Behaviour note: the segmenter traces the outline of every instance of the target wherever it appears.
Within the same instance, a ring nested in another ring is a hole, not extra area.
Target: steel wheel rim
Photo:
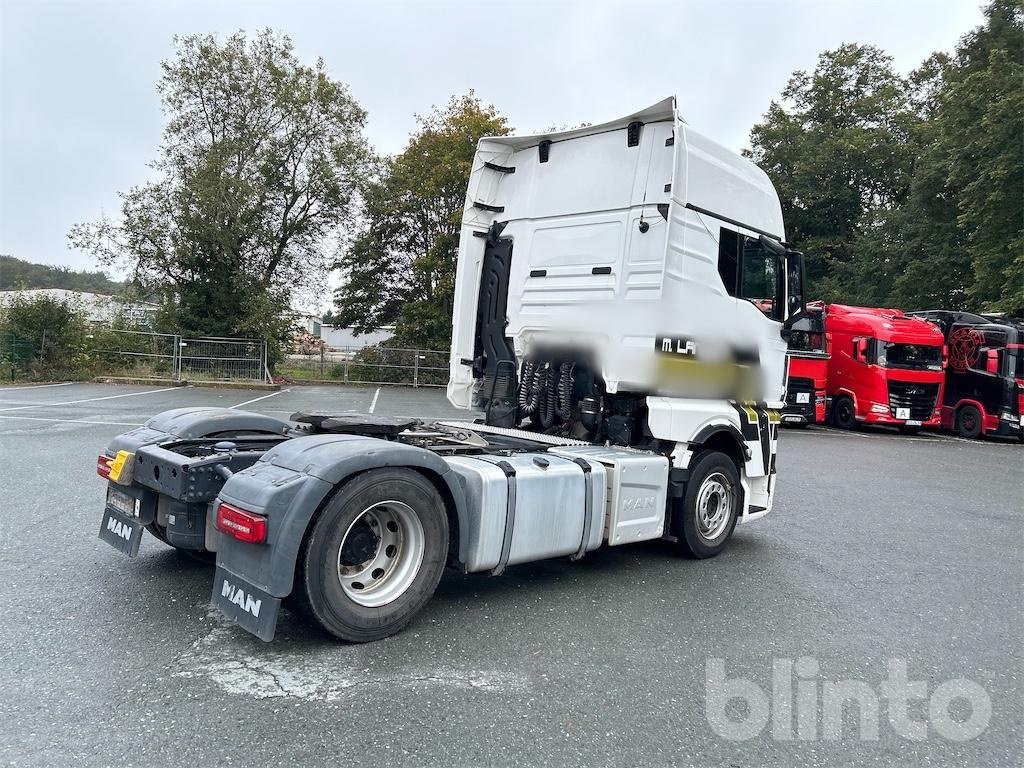
[[[722,473],[716,471],[703,480],[698,491],[696,502],[696,516],[697,530],[701,537],[709,541],[717,539],[726,531],[731,515],[734,494],[732,482]]]
[[[339,581],[345,594],[354,602],[365,607],[378,607],[394,601],[407,591],[419,572],[425,549],[425,534],[422,524],[414,510],[405,503],[397,501],[381,501],[366,509],[351,522],[338,548],[337,569]],[[367,539],[367,531],[372,532],[375,542]]]

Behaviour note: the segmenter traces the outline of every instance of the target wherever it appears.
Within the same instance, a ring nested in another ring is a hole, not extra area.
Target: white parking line
[[[381,389],[382,388],[378,387],[375,392],[368,412],[372,414],[374,412],[379,396]]]
[[[0,419],[32,420],[36,421],[62,423],[77,423],[95,425],[106,425],[135,427],[143,425],[141,423],[135,423],[104,421],[98,421],[77,419],[57,418],[36,417],[19,415],[4,415],[0,414]]]
[[[229,409],[235,409],[284,393],[291,391],[291,388],[287,389],[281,390],[234,405],[229,407]]]
[[[0,392],[7,391],[14,391],[31,389],[66,386],[81,382],[64,382],[62,383],[58,383],[35,385],[19,386],[0,388]]]
[[[3,412],[36,408],[52,407],[122,398],[154,394],[173,390],[182,389],[179,387],[170,387],[166,388],[133,393],[129,393],[77,400],[52,403],[43,403],[6,408],[0,408]]]

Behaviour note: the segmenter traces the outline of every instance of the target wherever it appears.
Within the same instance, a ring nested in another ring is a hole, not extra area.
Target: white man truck
[[[453,405],[483,413],[472,423],[299,412],[287,422],[263,414],[215,408],[169,410],[113,440],[98,460],[98,473],[109,481],[100,538],[135,556],[144,529],[173,546],[216,561],[212,601],[225,615],[265,641],[273,638],[280,606],[285,599],[338,639],[360,642],[385,637],[403,628],[430,599],[447,564],[467,573],[499,574],[510,565],[548,558],[580,558],[600,547],[664,538],[698,559],[719,554],[737,525],[765,516],[773,505],[779,413],[784,400],[787,327],[803,312],[803,257],[786,246],[779,197],[758,167],[698,133],[680,118],[672,98],[622,119],[561,133],[482,138],[472,167],[459,241],[448,396]]]

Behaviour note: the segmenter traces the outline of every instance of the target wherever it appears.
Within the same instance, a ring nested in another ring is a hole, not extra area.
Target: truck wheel
[[[976,438],[981,434],[983,421],[981,413],[977,407],[972,405],[966,405],[957,410],[955,424],[955,428],[958,435],[962,437],[972,439]]]
[[[833,404],[832,409],[832,414],[833,424],[837,427],[843,429],[852,429],[856,426],[855,407],[853,400],[848,397],[844,396],[836,399]]]
[[[446,563],[449,539],[448,520],[444,504],[433,484],[417,472],[402,468],[382,468],[361,474],[343,486],[317,518],[300,557],[301,573],[296,585],[298,602],[307,614],[327,632],[349,642],[369,642],[397,633],[416,615],[434,593]]]
[[[709,451],[699,455],[690,469],[690,475],[680,509],[675,520],[678,539],[683,554],[701,559],[715,556],[721,552],[732,533],[737,522],[742,493],[737,468],[729,457],[719,451]]]

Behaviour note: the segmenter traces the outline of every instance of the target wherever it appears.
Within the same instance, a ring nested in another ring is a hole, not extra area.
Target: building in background
[[[141,327],[152,327],[154,319],[159,309],[159,305],[151,302],[125,300],[119,297],[57,288],[40,288],[36,289],[12,290],[0,291],[0,308],[20,298],[30,300],[45,297],[68,303],[83,313],[89,323],[96,325],[109,325],[119,320],[129,325]]]

